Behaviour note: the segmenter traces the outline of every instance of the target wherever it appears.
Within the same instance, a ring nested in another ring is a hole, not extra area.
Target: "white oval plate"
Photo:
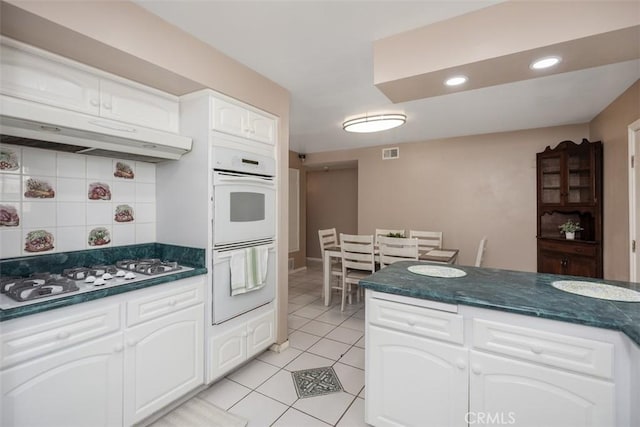
[[[640,302],[640,293],[631,289],[594,282],[565,280],[552,282],[552,286],[557,289],[567,292],[593,298],[616,301],[629,302]]]
[[[446,278],[454,278],[463,277],[467,275],[467,273],[459,269],[454,268],[450,267],[441,266],[425,265],[414,265],[407,268],[411,273],[433,277]]]

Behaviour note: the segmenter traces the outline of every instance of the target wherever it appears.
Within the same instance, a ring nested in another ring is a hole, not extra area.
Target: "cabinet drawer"
[[[541,363],[547,365],[589,374],[609,379],[613,376],[613,344],[543,331],[478,319],[473,320],[473,346],[478,349],[489,351]]]
[[[0,366],[2,368],[55,351],[76,345],[82,342],[120,330],[120,305],[110,305],[105,307],[94,308],[77,314],[65,315],[61,318],[56,318],[63,313],[59,311],[43,313],[41,317],[34,317],[25,322],[26,327],[21,327],[22,323],[15,323],[18,327],[11,331],[3,333],[0,338],[1,345]],[[55,318],[52,313],[56,314]]]
[[[463,319],[461,315],[410,305],[372,298],[369,307],[369,323],[417,335],[459,344],[463,344]]]
[[[586,256],[596,256],[597,250],[596,246],[585,244],[579,244],[551,242],[539,241],[539,246],[540,250],[555,252],[561,252],[565,254],[572,254]]]
[[[193,279],[185,279],[188,283],[177,285],[178,282],[168,285],[171,287],[153,288],[149,288],[146,295],[127,302],[127,326],[138,324],[182,309],[203,302],[204,298],[203,279],[198,277]]]

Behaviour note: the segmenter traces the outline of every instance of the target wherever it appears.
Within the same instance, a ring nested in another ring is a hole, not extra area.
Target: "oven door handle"
[[[221,262],[225,259],[230,258],[235,251],[246,249],[244,248],[238,248],[236,249],[232,249],[224,251],[213,250],[214,258],[214,264]],[[269,244],[262,246],[254,246],[257,247],[265,247],[271,252],[275,250],[275,244]]]
[[[254,177],[245,177],[224,175],[220,174],[216,174],[214,180],[214,184],[221,183],[230,185],[240,183],[253,183],[262,185],[267,187],[274,188],[275,186],[273,179]]]

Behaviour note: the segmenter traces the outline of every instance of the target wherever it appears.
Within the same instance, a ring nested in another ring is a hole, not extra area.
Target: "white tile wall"
[[[20,218],[20,224],[14,227],[0,226],[0,258],[6,258],[47,253],[154,242],[156,234],[156,199],[155,194],[156,164],[60,152],[8,145],[3,145],[1,150],[13,152],[20,163],[20,168],[14,171],[0,170],[0,205],[7,205],[16,209]],[[46,252],[30,253],[24,250],[26,234],[35,230],[45,230],[54,236],[54,249]],[[55,190],[55,197],[43,199],[25,197],[26,181],[29,177],[45,181]],[[112,200],[88,200],[89,183],[100,182],[110,185]],[[110,232],[111,241],[107,246],[88,246],[89,232],[98,227],[104,227]],[[133,208],[134,221],[126,223],[116,222],[114,218],[116,207],[121,204],[127,204]],[[134,179],[127,179],[114,176],[117,162],[127,163],[134,172]]]

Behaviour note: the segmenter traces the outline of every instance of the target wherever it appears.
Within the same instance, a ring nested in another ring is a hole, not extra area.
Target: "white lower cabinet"
[[[5,427],[16,426],[69,426],[85,427],[90,426],[117,426],[122,424],[123,350],[122,335],[118,333],[107,337],[98,339],[0,371],[0,385],[2,393],[1,418],[0,425]]]
[[[470,422],[477,421],[479,416],[484,418],[491,417],[494,423],[511,424],[525,427],[534,426],[559,427],[614,426],[614,386],[611,382],[549,368],[530,363],[492,355],[471,351],[470,398]]]
[[[131,425],[145,418],[203,383],[203,370],[204,338],[202,305],[198,305],[128,329],[125,333],[125,348],[124,403],[125,425]]]
[[[273,304],[262,307],[213,327],[209,343],[209,365],[207,382],[211,382],[221,377],[249,359],[267,348],[275,342],[275,320]]]
[[[157,286],[3,322],[0,343],[3,355],[0,359],[1,425],[5,427],[42,426],[129,426],[135,424],[204,383],[204,275]]]
[[[368,329],[367,350],[370,354],[367,367],[368,381],[365,389],[367,412],[366,422],[376,426],[465,426],[464,415],[468,406],[468,377],[467,370],[468,350],[462,347],[439,342],[371,325]]]
[[[637,352],[629,351],[630,340],[613,331],[477,308],[451,305],[429,308],[429,301],[384,294],[367,290],[365,421],[374,426],[432,426],[497,425],[579,427],[633,426],[637,415],[634,399],[638,394],[637,367]]]

